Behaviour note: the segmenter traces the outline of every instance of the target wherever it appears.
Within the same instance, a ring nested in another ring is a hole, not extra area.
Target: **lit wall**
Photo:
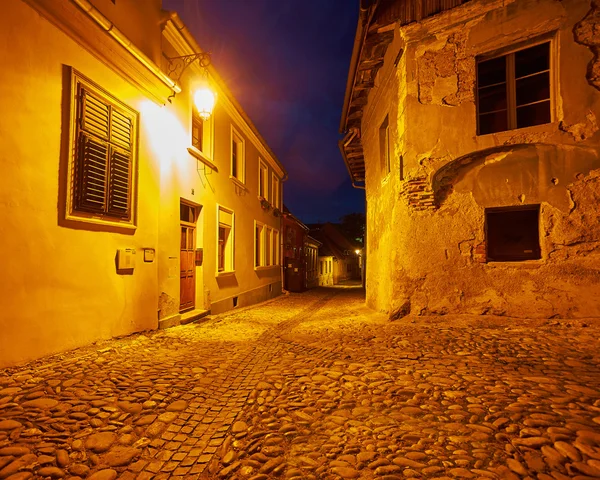
[[[69,89],[67,66],[73,67],[119,99],[139,112],[149,100],[135,87],[101,62],[24,2],[12,1],[3,5],[0,33],[2,64],[6,74],[0,76],[0,96],[4,112],[0,119],[0,154],[4,172],[0,179],[0,215],[3,233],[0,238],[2,256],[0,338],[0,366],[15,364],[37,357],[90,343],[96,340],[157,327],[157,263],[143,263],[140,249],[157,247],[159,182],[159,164],[144,125],[146,118],[141,114],[138,165],[137,229],[128,232],[102,227],[64,223],[66,178]],[[115,268],[116,249],[125,247],[134,248],[138,251],[136,267],[131,275],[117,275]]]

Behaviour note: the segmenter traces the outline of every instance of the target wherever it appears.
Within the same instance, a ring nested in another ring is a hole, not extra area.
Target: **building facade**
[[[2,49],[2,65],[9,74],[0,77],[3,114],[0,118],[0,149],[5,173],[0,180],[0,214],[6,234],[1,238],[3,257],[0,366],[11,365],[103,339],[181,322],[185,313],[196,317],[207,311],[217,312],[273,297],[281,291],[279,243],[280,218],[274,212],[281,202],[285,171],[216,73],[191,66],[176,84],[172,58],[201,51],[177,15],[163,12],[160,0],[142,2],[93,0],[9,0],[3,7],[0,37],[9,48]],[[199,123],[192,107],[192,93],[199,76],[218,92],[218,104],[210,120]]]
[[[598,58],[599,3],[579,0],[453,1],[441,5],[424,1],[383,0],[363,2],[348,81],[341,128],[346,137],[339,143],[355,187],[367,188],[367,304],[390,315],[467,313],[530,317],[600,317],[600,225],[597,208],[600,197],[599,119],[600,113],[600,62]]]
[[[360,245],[352,242],[343,234],[335,224],[329,223],[310,225],[310,234],[321,243],[319,250],[319,255],[323,264],[324,285],[336,285],[346,281],[357,280],[361,279],[360,255],[362,251]]]

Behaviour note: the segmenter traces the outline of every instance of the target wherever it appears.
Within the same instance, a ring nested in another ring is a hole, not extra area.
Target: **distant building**
[[[421,0],[363,0],[350,68],[341,125],[345,138],[339,143],[354,186],[366,188],[368,265],[366,284],[368,306],[395,314],[485,313],[518,317],[600,317],[600,216],[600,59],[599,55],[600,3],[587,1],[529,0],[452,0],[440,3]]]
[[[0,215],[5,233],[0,238],[2,248],[0,368],[114,336],[171,325],[274,297],[281,293],[280,216],[283,183],[287,173],[212,67],[202,68],[196,59],[185,71],[176,58],[203,53],[177,14],[162,11],[160,0],[117,0],[12,0],[3,4],[0,35],[3,51],[3,70],[10,73],[1,76],[0,154],[4,160],[0,188]],[[219,94],[215,109],[211,117],[204,120],[193,105],[194,90],[205,82]]]
[[[305,225],[284,206],[282,218],[283,245],[282,249],[283,255],[283,268],[284,288],[289,291],[294,292],[301,292],[318,285],[317,262],[317,253],[320,243],[308,235],[309,228]]]
[[[320,285],[336,285],[344,281],[355,280],[361,280],[361,274],[360,259],[362,252],[361,246],[349,240],[334,224],[328,222],[323,224],[317,224],[309,225],[311,235],[322,244],[319,248],[319,262],[323,262],[319,267]]]

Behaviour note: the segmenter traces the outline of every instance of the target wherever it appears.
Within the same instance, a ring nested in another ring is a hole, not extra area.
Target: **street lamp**
[[[209,119],[213,111],[216,100],[216,95],[210,88],[206,87],[201,87],[195,91],[194,96],[194,103],[199,116],[205,121]]]
[[[202,52],[193,54],[175,57],[167,57],[169,64],[168,77],[177,76],[174,79],[175,83],[178,83],[184,72],[194,61],[198,60],[198,63],[202,70],[202,74],[204,78],[204,86],[196,90],[194,94],[194,103],[200,117],[205,121],[209,119],[215,106],[216,98],[216,94],[208,87],[208,67],[211,63],[210,54],[206,52]],[[175,91],[168,99],[170,103],[175,94]]]

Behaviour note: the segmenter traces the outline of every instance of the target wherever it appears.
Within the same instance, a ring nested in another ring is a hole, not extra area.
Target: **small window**
[[[188,223],[196,223],[196,209],[194,206],[181,202],[180,205],[180,221]]]
[[[242,137],[232,128],[231,143],[231,176],[244,184],[245,179],[245,147]]]
[[[487,257],[488,261],[518,261],[540,259],[541,255],[539,232],[539,205],[509,208],[486,209],[485,213],[486,219],[486,231]]]
[[[272,249],[272,253],[273,259],[272,264],[275,265],[279,265],[279,231],[275,230],[273,230],[272,241],[273,242]]]
[[[218,207],[218,237],[217,260],[217,272],[230,272],[234,271],[234,250],[233,227],[233,212],[222,207]]]
[[[478,134],[481,135],[548,123],[551,121],[550,58],[550,41],[491,59],[477,59],[477,82]]]
[[[258,195],[263,198],[267,198],[267,176],[268,172],[267,167],[262,160],[259,160],[258,184]]]
[[[192,121],[192,146],[196,148],[201,152],[205,151],[204,150],[204,141],[203,143],[204,135],[204,122],[197,112],[195,106],[193,110]]]
[[[272,233],[273,233],[272,229],[267,227],[265,230],[264,254],[265,262],[266,267],[272,265]]]
[[[133,223],[136,152],[137,126],[138,113],[134,111],[78,73],[73,70],[73,77],[75,97],[73,103],[75,124],[71,126],[74,130],[73,162],[70,166],[71,183],[70,200],[67,216],[75,216],[79,218],[99,218],[110,222]]]
[[[389,129],[389,125],[388,116],[386,116],[384,121],[381,126],[379,130],[380,154],[381,167],[383,177],[389,173],[391,168],[390,163],[390,148]]]
[[[272,189],[271,202],[274,208],[279,208],[280,202],[280,182],[278,177],[273,172],[272,181]]]

